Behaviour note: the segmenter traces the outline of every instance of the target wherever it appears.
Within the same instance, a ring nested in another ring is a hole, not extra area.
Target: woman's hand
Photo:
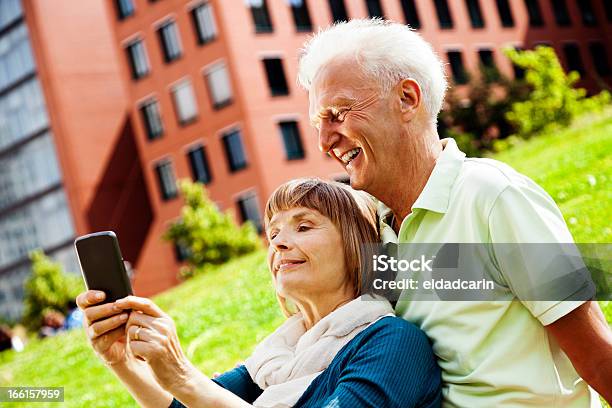
[[[135,357],[148,363],[158,383],[165,389],[171,392],[174,387],[183,385],[189,378],[192,367],[182,351],[173,320],[148,298],[128,296],[116,301],[115,305],[121,309],[132,309],[127,324],[127,335],[131,352]]]
[[[96,354],[102,361],[108,365],[114,365],[120,363],[125,363],[129,357],[126,351],[126,347],[127,339],[124,325],[128,319],[128,313],[121,313],[123,309],[115,308],[113,303],[109,303],[97,305],[105,299],[105,293],[101,291],[88,290],[78,295],[76,299],[77,306],[81,309],[84,315],[83,320],[83,325],[85,329],[88,340]]]

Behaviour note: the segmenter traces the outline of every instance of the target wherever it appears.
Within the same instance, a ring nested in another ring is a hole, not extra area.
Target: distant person
[[[0,351],[2,351],[13,348],[12,347],[12,335],[11,330],[8,326],[4,325],[0,325]]]
[[[269,241],[268,264],[281,307],[287,319],[280,327],[260,343],[244,364],[212,380],[204,375],[188,361],[183,352],[172,319],[149,299],[132,296],[107,304],[97,305],[102,299],[95,298],[97,291],[88,291],[78,295],[77,302],[86,316],[88,338],[97,355],[110,368],[142,406],[175,408],[189,406],[241,407],[246,406],[267,407],[378,407],[383,408],[438,407],[441,401],[440,372],[426,336],[412,324],[394,316],[392,307],[386,299],[361,291],[369,277],[362,273],[362,260],[366,255],[360,243],[377,241],[375,209],[367,197],[340,183],[313,179],[299,179],[280,186],[268,201],[265,212],[265,230]],[[115,308],[132,310],[127,320],[127,313],[119,313]]]
[[[64,330],[69,330],[82,327],[83,313],[78,307],[75,301],[71,300],[68,305],[68,311],[65,319],[64,326],[63,325]]]
[[[38,338],[44,338],[53,336],[62,331],[63,329],[65,318],[63,314],[58,311],[53,310],[49,310],[44,313],[42,320],[42,326],[38,333]]]

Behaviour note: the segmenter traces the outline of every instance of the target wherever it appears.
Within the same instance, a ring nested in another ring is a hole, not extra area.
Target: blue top
[[[368,407],[402,408],[415,407],[432,408],[441,406],[441,374],[427,337],[420,329],[400,318],[388,316],[381,319],[364,330],[356,336],[340,350],[327,368],[315,378],[297,402],[295,407],[349,407],[353,408]],[[213,381],[240,397],[250,404],[263,392],[253,381],[244,365],[220,375]],[[185,406],[174,398],[169,408],[181,408]]]

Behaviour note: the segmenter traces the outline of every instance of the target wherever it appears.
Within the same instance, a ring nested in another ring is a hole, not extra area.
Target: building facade
[[[0,315],[14,317],[21,313],[22,282],[29,270],[27,252],[39,246],[75,273],[78,269],[71,242],[78,235],[108,228],[117,232],[125,259],[134,266],[134,289],[138,295],[149,296],[176,284],[182,251],[160,239],[168,224],[179,215],[181,204],[175,182],[182,177],[203,182],[220,209],[233,211],[238,221],[250,220],[260,227],[264,199],[282,182],[305,174],[340,179],[344,171],[332,160],[318,151],[316,135],[309,125],[307,93],[296,86],[298,50],[313,31],[340,20],[378,16],[405,23],[418,30],[448,64],[448,73],[455,87],[464,87],[467,72],[476,73],[482,64],[511,77],[520,74],[500,51],[505,47],[531,48],[539,43],[553,46],[566,68],[580,71],[585,79],[580,84],[592,90],[611,85],[610,58],[612,54],[612,2],[601,0],[153,0],[0,0]]]

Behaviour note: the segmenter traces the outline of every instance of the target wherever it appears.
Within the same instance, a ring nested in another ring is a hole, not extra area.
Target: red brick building
[[[111,229],[117,231],[125,258],[135,266],[135,291],[147,297],[177,283],[178,251],[160,238],[170,221],[178,216],[181,204],[173,181],[181,177],[203,181],[220,208],[232,210],[239,220],[250,219],[257,223],[266,198],[280,182],[303,175],[342,178],[342,168],[317,150],[316,133],[309,127],[307,94],[296,86],[297,52],[311,32],[336,20],[381,16],[415,27],[449,63],[449,75],[461,86],[463,70],[476,72],[480,63],[496,66],[501,72],[513,77],[513,67],[500,51],[505,46],[529,48],[542,42],[554,47],[566,67],[583,72],[583,85],[593,89],[611,84],[610,67],[612,51],[612,2],[599,0],[197,0],[1,0],[0,5],[0,315],[18,316],[23,282],[29,270],[26,252],[39,246],[76,272],[72,241],[78,235],[97,230]]]

